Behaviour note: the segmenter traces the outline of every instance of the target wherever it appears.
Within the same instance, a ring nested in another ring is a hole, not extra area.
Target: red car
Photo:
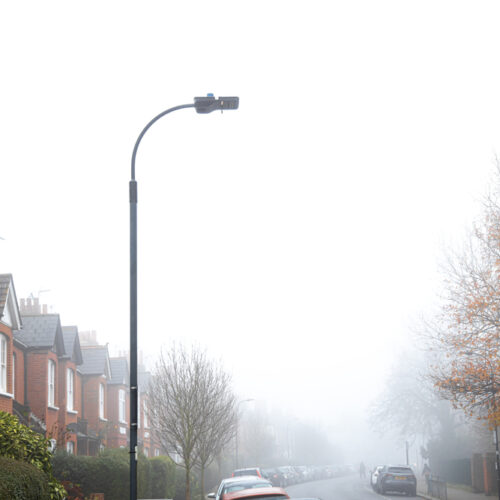
[[[264,487],[262,488],[257,488],[245,489],[226,493],[222,496],[222,500],[289,500],[290,498],[286,491],[284,489],[277,487]]]

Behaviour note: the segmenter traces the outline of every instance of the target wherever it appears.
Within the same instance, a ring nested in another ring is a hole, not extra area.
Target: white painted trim
[[[4,396],[9,398],[14,399],[14,395],[10,393],[0,391],[0,396]]]
[[[55,406],[48,405],[48,408],[52,410],[58,411],[60,408]]]
[[[78,415],[78,411],[72,410],[67,410],[67,413],[75,415]]]

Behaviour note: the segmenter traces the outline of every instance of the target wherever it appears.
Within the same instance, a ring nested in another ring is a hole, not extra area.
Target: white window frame
[[[49,358],[48,363],[48,406],[55,407],[55,374],[56,368],[55,361]]]
[[[122,423],[126,423],[126,394],[124,389],[119,389],[118,400],[118,409],[119,421]]]
[[[70,368],[68,368],[67,371],[66,385],[67,397],[67,402],[66,406],[68,411],[74,411],[74,371]]]
[[[104,420],[105,416],[104,415],[104,397],[105,395],[104,384],[100,383],[99,386],[99,415],[100,419]]]
[[[149,428],[148,416],[147,411],[147,400],[145,399],[144,398],[142,403],[143,415],[143,425],[144,429]]]
[[[7,393],[7,358],[8,344],[8,340],[6,336],[0,333],[0,392]]]
[[[74,442],[72,441],[67,441],[66,445],[66,449],[67,453],[72,454],[74,454]]]
[[[16,379],[16,354],[14,351],[12,354],[12,394],[15,399],[16,393],[16,389],[15,385]]]

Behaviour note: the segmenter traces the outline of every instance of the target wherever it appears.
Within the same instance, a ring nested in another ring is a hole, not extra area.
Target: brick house
[[[65,354],[64,343],[59,314],[42,314],[22,315],[22,329],[14,331],[14,338],[22,348],[24,352],[24,376],[26,381],[25,388],[24,413],[30,412],[31,416],[37,418],[40,424],[46,431],[46,437],[55,439],[59,442],[64,442],[64,436],[65,428],[59,425],[59,411],[62,403],[61,399],[59,368],[60,360]]]
[[[21,326],[21,321],[12,275],[3,273],[0,277],[0,411],[13,413],[13,401],[16,394],[16,368],[18,355],[14,347],[14,338],[13,331],[18,330]]]
[[[128,426],[130,410],[129,406],[130,396],[128,387],[129,383],[129,372],[127,358],[110,358],[111,378],[108,382],[108,396],[107,401],[108,413],[108,417],[110,424],[108,434],[108,447],[115,448],[125,447],[129,444],[128,437]]]
[[[81,443],[84,447],[81,451],[82,454],[91,455],[95,455],[102,449],[107,446],[107,439],[110,426],[108,418],[107,403],[108,382],[111,380],[111,371],[109,355],[107,346],[91,345],[82,345],[81,348],[83,360],[83,364],[79,367],[79,371],[82,377],[82,417],[85,427],[80,429],[86,436],[85,441]],[[80,452],[80,441],[78,447]]]

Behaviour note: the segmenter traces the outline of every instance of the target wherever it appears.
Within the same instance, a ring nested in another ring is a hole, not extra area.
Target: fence
[[[435,476],[431,476],[428,480],[427,484],[428,486],[428,494],[440,500],[447,500],[447,483]]]

